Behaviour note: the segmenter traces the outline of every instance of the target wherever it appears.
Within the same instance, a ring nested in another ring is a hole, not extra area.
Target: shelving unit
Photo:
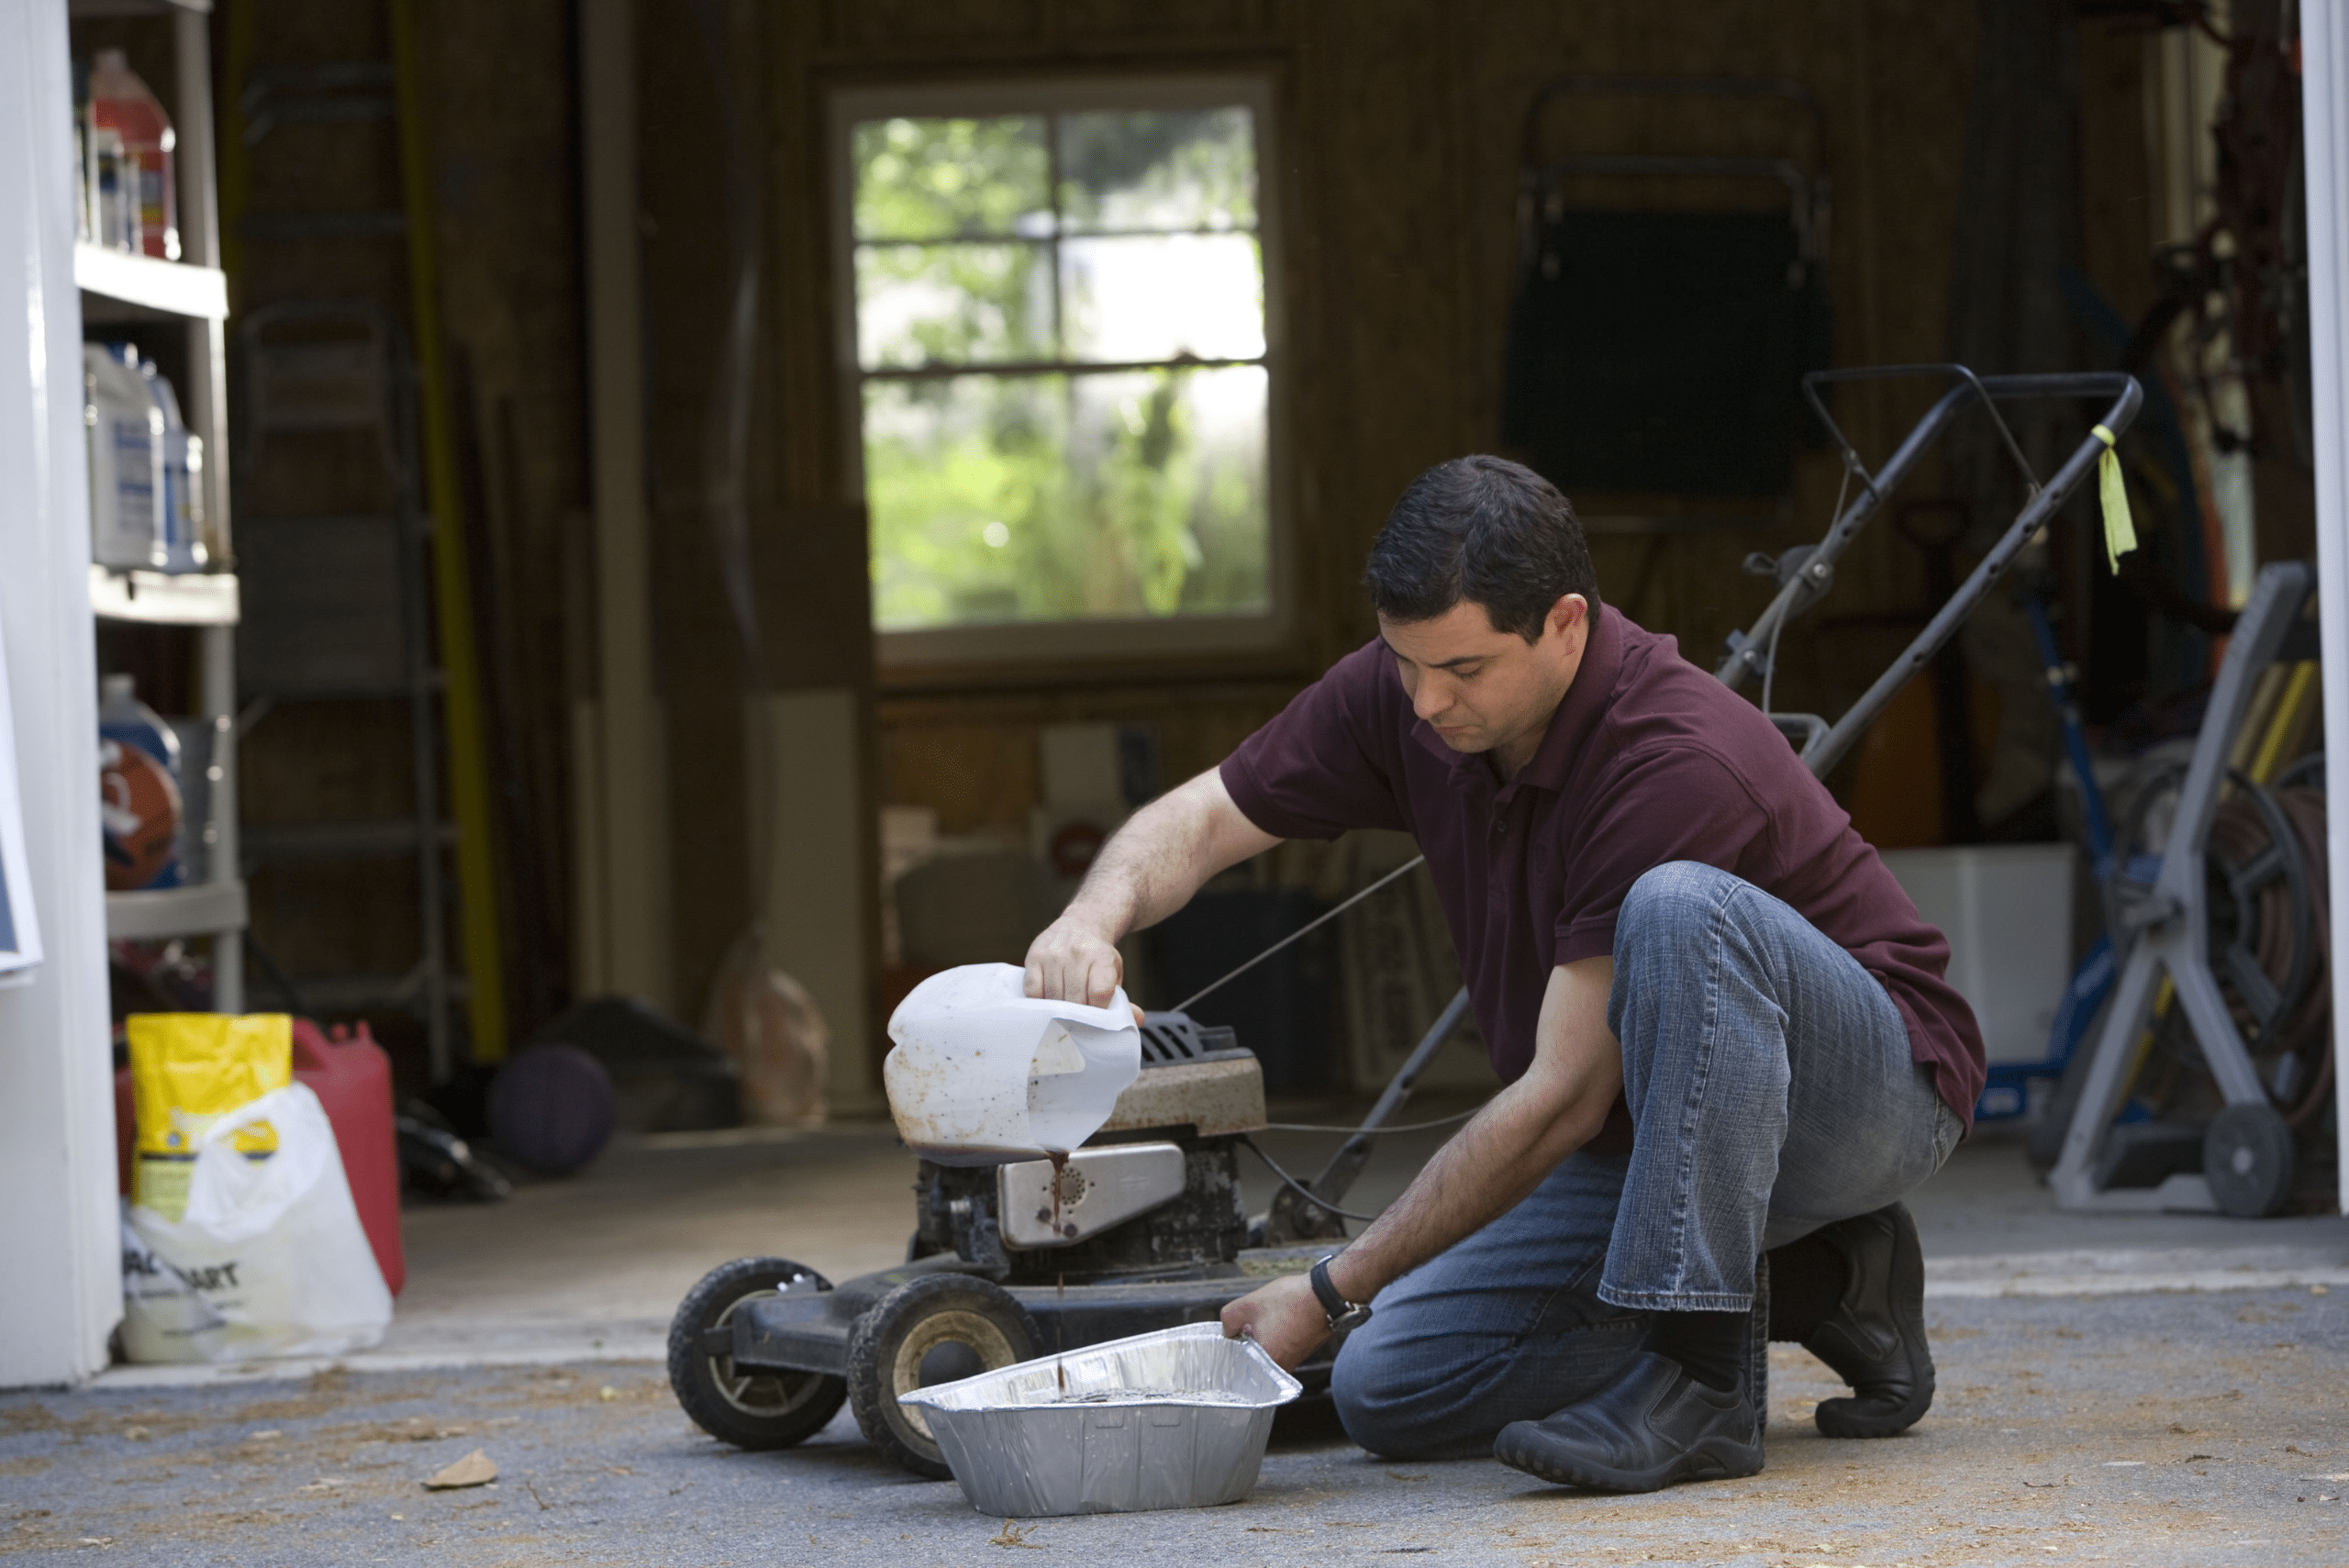
[[[146,16],[169,22],[173,30],[175,154],[184,261],[170,261],[88,244],[75,245],[74,268],[85,324],[180,320],[185,324],[187,374],[180,390],[188,428],[205,441],[206,536],[214,570],[187,575],[90,569],[92,610],[102,619],[185,628],[198,640],[197,715],[211,726],[200,837],[205,880],[177,888],[107,895],[106,925],[110,940],[210,937],[216,1010],[241,1012],[247,899],[240,869],[238,821],[235,637],[240,605],[228,519],[225,322],[229,311],[226,278],[220,268],[208,30],[209,0],[70,0],[72,20]]]
[[[117,306],[159,317],[222,322],[228,314],[226,276],[218,268],[184,261],[171,261],[78,241],[74,250],[75,282],[85,294],[98,295]]]
[[[235,626],[240,615],[240,588],[236,575],[225,572],[174,575],[147,571],[118,572],[93,564],[89,572],[90,595],[94,612],[104,619],[179,626]]]

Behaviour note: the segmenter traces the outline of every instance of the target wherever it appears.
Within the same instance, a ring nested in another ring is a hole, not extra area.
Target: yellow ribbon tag
[[[2099,458],[2099,485],[2110,570],[2117,573],[2119,558],[2138,547],[2121,469],[2115,450],[2116,436],[2100,423],[2091,432],[2103,442],[2106,450]]]

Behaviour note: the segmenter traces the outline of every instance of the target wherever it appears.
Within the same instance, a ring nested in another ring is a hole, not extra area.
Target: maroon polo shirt
[[[1345,657],[1232,752],[1219,771],[1232,799],[1255,826],[1278,837],[1326,839],[1357,827],[1408,830],[1427,857],[1493,1066],[1506,1083],[1520,1077],[1534,1057],[1537,1019],[1553,966],[1611,953],[1620,902],[1641,874],[1670,861],[1697,861],[1731,873],[1791,906],[1882,983],[1906,1024],[1915,1061],[1932,1069],[1940,1097],[1967,1124],[1985,1079],[1985,1053],[1970,1007],[1943,980],[1950,951],[1823,786],[1759,710],[1677,654],[1676,643],[1603,606],[1595,616],[1581,665],[1531,761],[1504,784],[1486,755],[1456,752],[1414,715],[1390,652],[1378,639]]]

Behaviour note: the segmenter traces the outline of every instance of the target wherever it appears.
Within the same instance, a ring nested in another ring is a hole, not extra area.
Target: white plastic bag
[[[1022,969],[1010,964],[978,964],[953,969],[922,981],[900,1004],[888,1024],[894,1047],[885,1061],[885,1084],[900,1137],[918,1154],[944,1164],[978,1164],[1021,1161],[1074,1149],[1107,1121],[1119,1096],[1140,1075],[1141,1035],[1122,988],[1106,1008],[1024,996]]]
[[[194,1140],[195,1162],[184,1216],[176,1223],[148,1208],[125,1206],[125,1352],[136,1362],[228,1362],[259,1356],[337,1354],[377,1344],[390,1320],[392,1300],[351,1199],[329,1122],[313,1091],[297,1083],[268,1093],[210,1123]],[[267,1159],[250,1159],[232,1147],[237,1129],[262,1120],[274,1126],[278,1147]]]

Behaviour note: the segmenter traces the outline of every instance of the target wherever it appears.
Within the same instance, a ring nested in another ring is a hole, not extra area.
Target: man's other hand
[[[1293,1370],[1329,1337],[1329,1317],[1313,1290],[1308,1276],[1302,1273],[1280,1277],[1223,1307],[1220,1317],[1227,1338],[1253,1338],[1283,1369]]]
[[[1029,997],[1080,1002],[1095,1006],[1108,1006],[1122,980],[1122,960],[1115,945],[1097,926],[1078,917],[1066,913],[1035,939],[1026,956],[1024,991]]]

